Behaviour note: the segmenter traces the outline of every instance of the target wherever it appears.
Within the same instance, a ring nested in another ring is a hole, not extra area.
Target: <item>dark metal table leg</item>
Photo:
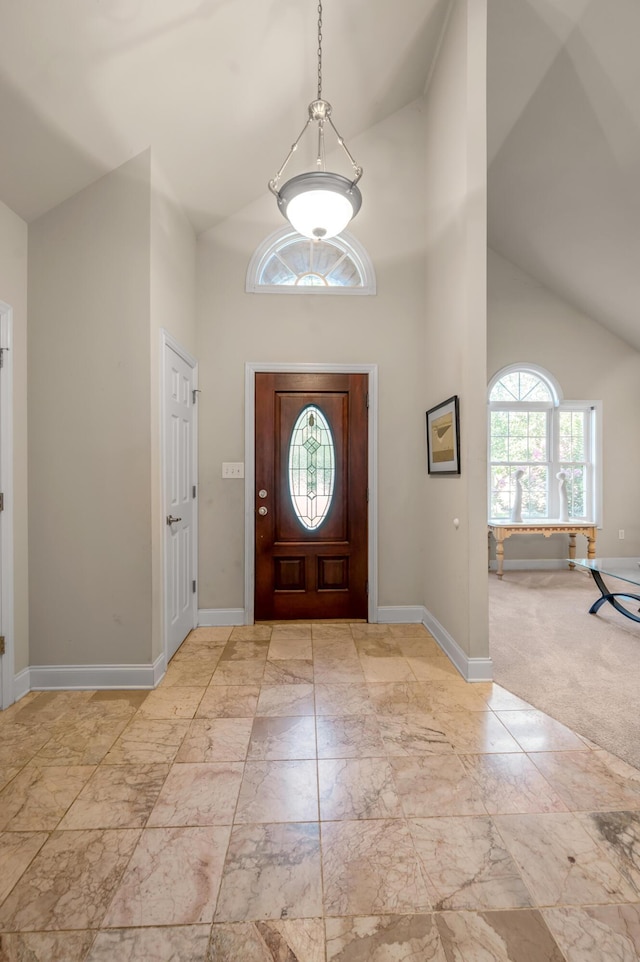
[[[626,609],[617,599],[620,598],[632,599],[640,602],[640,596],[632,594],[622,593],[610,593],[601,576],[600,572],[594,569],[589,569],[601,593],[601,597],[589,608],[589,613],[596,613],[605,602],[609,602],[615,609],[625,616],[639,623],[640,623],[640,618]]]

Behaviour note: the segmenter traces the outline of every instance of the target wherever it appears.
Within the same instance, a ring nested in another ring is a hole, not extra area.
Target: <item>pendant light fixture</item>
[[[363,172],[354,159],[331,119],[332,106],[322,98],[322,0],[318,4],[318,74],[317,97],[308,107],[308,119],[275,177],[269,181],[269,188],[276,197],[279,209],[297,232],[304,236],[318,240],[326,239],[341,233],[360,209],[362,198],[357,184]],[[317,124],[317,148],[316,169],[293,177],[280,187],[281,178],[306,131],[313,124]],[[353,169],[353,179],[325,170],[325,127],[327,123],[333,130]]]

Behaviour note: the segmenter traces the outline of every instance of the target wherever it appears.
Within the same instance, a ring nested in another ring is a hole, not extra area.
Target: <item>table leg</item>
[[[576,553],[576,533],[569,533],[569,558],[571,559],[569,562],[569,568],[573,570],[576,566],[570,562],[575,559]]]
[[[591,536],[587,534],[588,548],[588,559],[593,560],[596,556],[596,539],[595,534]]]
[[[634,621],[640,623],[640,618],[626,609],[617,599],[621,598],[629,600],[640,601],[640,596],[632,594],[620,593],[610,593],[601,576],[600,572],[594,569],[590,569],[594,580],[601,593],[601,597],[589,608],[589,613],[595,614],[604,603],[608,602],[619,612]]]
[[[498,578],[502,579],[503,575],[504,547],[503,540],[496,540],[496,552],[497,570],[497,574]]]

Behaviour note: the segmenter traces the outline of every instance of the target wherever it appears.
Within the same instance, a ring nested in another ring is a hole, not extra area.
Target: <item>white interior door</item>
[[[196,489],[195,466],[195,363],[190,363],[165,341],[164,348],[164,465],[165,561],[165,649],[168,662],[196,622],[196,564],[195,505]]]
[[[13,672],[8,664],[11,660],[7,651],[7,640],[3,614],[3,592],[4,565],[6,554],[5,540],[4,503],[0,512],[0,635],[3,639],[0,643],[0,710],[7,708],[13,701]],[[4,463],[4,397],[3,384],[0,388],[0,490],[4,484],[6,473]],[[6,351],[0,349],[0,368],[3,367]],[[4,371],[0,369],[0,378],[3,378]],[[4,491],[2,491],[2,501],[4,502]]]
[[[4,654],[0,656],[0,708],[5,709],[15,701],[14,678],[15,657],[14,648],[14,606],[13,599],[14,585],[13,562],[13,394],[12,310],[9,305],[0,301],[0,490],[3,496],[3,506],[0,515],[0,633],[4,640]]]

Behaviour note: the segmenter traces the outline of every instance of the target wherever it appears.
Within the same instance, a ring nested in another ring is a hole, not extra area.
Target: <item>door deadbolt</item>
[[[266,506],[261,506],[258,510],[258,514],[262,516],[266,516],[268,514],[268,510]]]
[[[266,498],[267,496],[267,490],[265,489],[260,489],[258,493],[258,496],[262,499]]]

